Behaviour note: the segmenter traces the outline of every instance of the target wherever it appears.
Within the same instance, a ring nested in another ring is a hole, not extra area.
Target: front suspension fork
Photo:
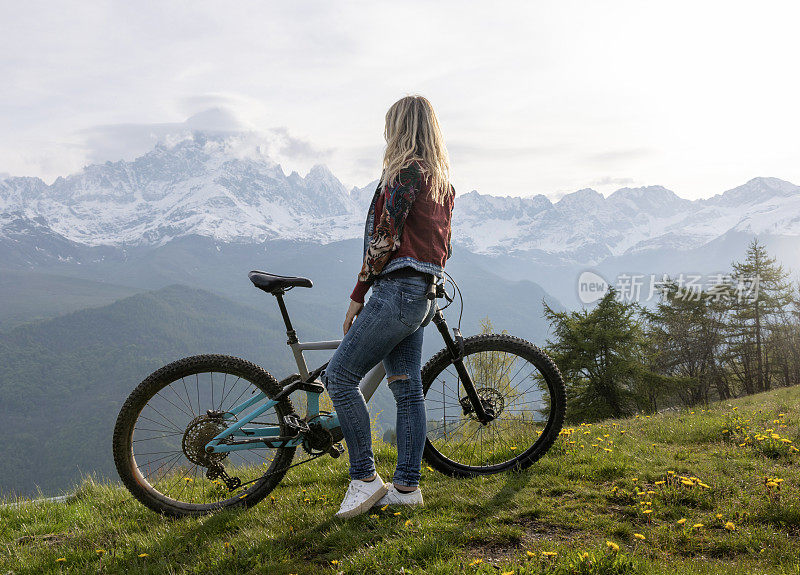
[[[464,365],[463,360],[464,350],[463,337],[458,328],[453,328],[455,339],[450,335],[446,321],[440,309],[437,308],[432,321],[440,332],[453,359],[453,363],[478,421],[483,425],[487,425],[493,418],[486,412],[469,374]]]

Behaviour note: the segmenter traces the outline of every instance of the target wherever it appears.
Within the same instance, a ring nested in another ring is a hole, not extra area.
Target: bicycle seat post
[[[287,338],[288,336],[287,344],[291,345],[299,342],[295,331],[292,325],[282,296],[285,294],[285,289],[280,288],[271,292],[276,298],[284,321],[287,329]]]

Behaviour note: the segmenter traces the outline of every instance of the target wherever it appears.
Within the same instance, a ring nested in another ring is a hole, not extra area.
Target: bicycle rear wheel
[[[235,419],[222,421],[207,414],[207,410],[225,411],[261,392],[272,398],[279,390],[279,383],[266,371],[254,364],[239,358],[221,355],[204,355],[185,358],[166,365],[149,376],[132,392],[121,409],[114,429],[113,450],[116,468],[125,486],[141,502],[154,511],[175,517],[206,514],[223,508],[255,505],[279,483],[293,459],[295,448],[264,448],[207,454],[203,446]],[[282,435],[291,434],[282,418],[293,411],[289,399],[285,398],[246,426],[255,427],[261,424],[280,426]]]
[[[484,406],[494,411],[494,418],[485,426],[478,421],[467,398],[449,351],[444,348],[427,362],[422,371],[427,419],[427,435],[424,457],[430,466],[443,473],[457,477],[469,477],[527,468],[544,455],[552,445],[562,428],[565,413],[566,395],[562,377],[556,365],[540,348],[525,340],[505,334],[479,334],[464,339],[464,365]]]

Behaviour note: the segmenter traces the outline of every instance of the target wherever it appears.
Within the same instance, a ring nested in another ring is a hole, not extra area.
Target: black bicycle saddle
[[[313,287],[312,281],[308,278],[291,276],[283,276],[255,270],[249,273],[248,276],[254,286],[268,293],[273,293],[278,290],[289,287]]]

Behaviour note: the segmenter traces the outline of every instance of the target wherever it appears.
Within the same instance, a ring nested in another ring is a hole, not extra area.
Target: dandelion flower
[[[56,562],[61,563],[62,563],[66,562],[66,558],[63,557],[61,558],[56,559]]]
[[[478,558],[474,559],[469,565],[470,566],[475,566],[481,563],[482,563],[482,559]]]
[[[96,549],[96,553],[100,556],[104,555],[107,552],[103,549]]]
[[[142,553],[137,556],[140,558],[145,558],[149,556],[150,555],[146,553]]]
[[[645,540],[645,536],[643,534],[639,533],[633,533],[634,537],[641,540]]]
[[[683,524],[687,521],[686,518],[682,518],[678,520],[677,523],[678,524],[682,525]]]
[[[332,560],[331,563],[333,565],[338,565],[339,563],[339,561],[337,560]]]
[[[692,526],[692,529],[699,529],[704,527],[704,524],[700,523],[697,523]]]
[[[405,526],[408,527],[412,525],[412,521],[413,520],[409,519],[405,522]]]
[[[528,557],[534,557],[535,555],[532,551],[528,551],[526,552]]]
[[[714,516],[718,519],[720,519],[724,516],[722,514],[718,513]]]
[[[733,531],[735,530],[735,526],[733,522],[729,521],[725,523],[724,527],[726,530]]]
[[[611,549],[614,553],[619,551],[619,545],[612,541],[606,541],[606,543],[607,547]]]

